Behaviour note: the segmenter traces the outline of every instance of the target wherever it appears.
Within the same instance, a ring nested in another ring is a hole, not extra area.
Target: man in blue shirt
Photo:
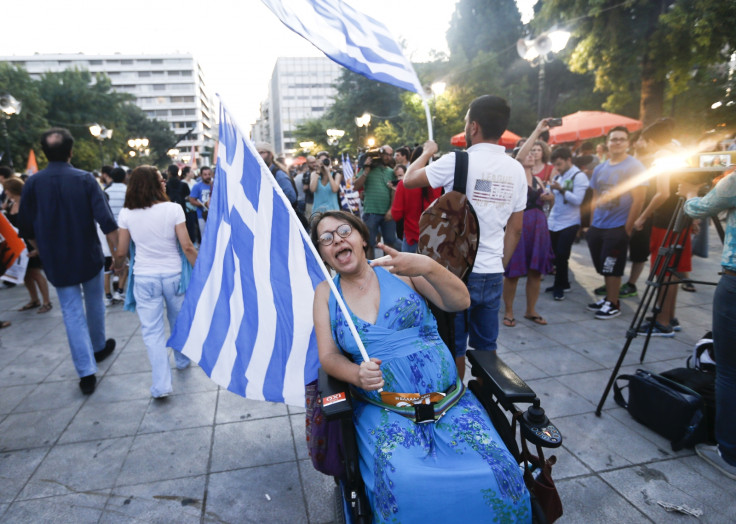
[[[200,242],[203,237],[208,209],[213,185],[212,180],[212,169],[207,166],[200,168],[200,181],[195,184],[192,188],[188,198],[189,203],[196,207],[200,236]]]
[[[628,247],[635,221],[642,209],[646,190],[646,183],[638,181],[636,177],[646,169],[637,159],[628,155],[629,133],[624,126],[616,126],[608,132],[609,159],[595,168],[590,186],[594,191],[592,224],[587,235],[588,246],[597,272],[605,278],[606,296],[599,301],[589,304],[587,309],[595,312],[595,319],[604,320],[620,316],[619,296],[621,280],[626,264]]]
[[[67,129],[53,128],[42,134],[41,146],[50,163],[45,169],[28,178],[23,190],[19,214],[22,234],[38,249],[48,280],[56,287],[73,361],[80,380],[79,386],[84,394],[93,394],[96,384],[97,363],[110,356],[115,346],[115,339],[105,339],[105,312],[103,286],[104,255],[97,234],[95,222],[99,223],[113,253],[117,243],[117,224],[101,188],[90,173],[74,168],[70,163],[74,139]],[[81,301],[84,291],[84,307]]]

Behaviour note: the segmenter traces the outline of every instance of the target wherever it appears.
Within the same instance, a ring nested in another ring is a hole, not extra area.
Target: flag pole
[[[422,96],[423,104],[425,111],[428,129],[428,140],[434,140],[433,135],[433,129],[431,115],[429,105],[426,96]]]

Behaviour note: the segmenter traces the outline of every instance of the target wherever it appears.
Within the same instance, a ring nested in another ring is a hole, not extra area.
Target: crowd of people
[[[621,316],[621,299],[637,295],[636,282],[650,256],[653,267],[677,202],[679,180],[655,166],[659,160],[679,151],[673,121],[665,119],[648,126],[636,138],[624,127],[611,128],[601,149],[588,142],[576,148],[548,146],[550,119],[545,119],[510,153],[498,143],[511,115],[504,99],[489,95],[473,100],[464,119],[468,158],[466,193],[479,221],[479,246],[475,263],[465,283],[429,258],[417,254],[420,214],[444,192],[452,190],[456,168],[455,152],[436,157],[439,148],[433,140],[416,147],[385,145],[360,157],[355,165],[341,165],[326,150],[307,157],[301,166],[286,166],[266,141],[254,146],[311,237],[323,260],[336,274],[335,280],[372,360],[361,363],[356,346],[325,282],[316,289],[313,314],[321,364],[327,372],[356,387],[356,416],[363,474],[375,514],[387,519],[417,506],[418,495],[451,469],[465,480],[457,485],[471,513],[485,515],[489,493],[496,509],[521,521],[529,520],[529,500],[517,467],[475,398],[463,389],[466,349],[496,351],[500,325],[515,328],[514,301],[519,279],[526,276],[525,320],[544,327],[548,322],[538,309],[543,277],[554,274],[547,310],[572,290],[569,260],[573,244],[585,237],[593,265],[604,283],[592,292],[602,297],[586,307],[601,321]],[[163,176],[154,166],[141,166],[129,171],[104,165],[99,180],[71,165],[74,139],[66,129],[53,128],[40,139],[49,166],[24,181],[2,170],[6,214],[28,246],[29,263],[25,278],[30,300],[20,310],[51,311],[48,281],[55,287],[80,388],[85,395],[95,392],[97,364],[115,351],[115,340],[105,337],[105,307],[120,302],[137,313],[152,369],[151,397],[162,398],[172,394],[171,369],[165,334],[164,309],[171,328],[178,315],[207,222],[214,172],[209,166],[196,172],[171,164]],[[719,373],[717,391],[719,413],[733,413],[735,375],[732,348],[726,341],[733,330],[734,240],[732,174],[705,198],[688,200],[686,211],[699,218],[730,210],[723,278],[715,299],[718,311],[714,325]],[[421,395],[458,392],[441,425],[419,426],[392,411],[389,400],[378,392],[382,389]],[[736,475],[733,417],[719,417],[717,424],[718,447],[702,447],[698,453],[728,475]],[[677,284],[657,297],[657,312],[641,330],[670,338],[680,328],[675,313]],[[685,246],[665,280],[674,282],[692,269],[691,231],[685,232]],[[455,313],[449,342],[441,333],[425,299],[441,310]],[[437,458],[437,472],[414,467],[429,454]],[[424,510],[435,518],[443,509],[422,498]],[[176,369],[185,369],[191,361],[174,351]],[[621,284],[630,254],[630,278]],[[694,197],[693,188],[679,187],[679,193]]]

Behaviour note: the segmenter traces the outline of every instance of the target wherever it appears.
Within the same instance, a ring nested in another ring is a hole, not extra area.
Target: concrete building
[[[278,57],[271,78],[268,97],[261,105],[261,112],[252,129],[252,138],[257,141],[264,140],[271,142],[278,154],[291,155],[299,148],[292,133],[299,124],[307,120],[322,117],[332,104],[336,91],[335,86],[342,68],[330,59],[323,57]]]
[[[191,129],[191,136],[178,144],[179,160],[187,161],[193,145],[198,165],[211,164],[212,160],[204,148],[212,148],[217,135],[216,118],[216,109],[205,83],[203,72],[191,54],[163,54],[157,55],[135,54],[87,55],[81,54],[38,54],[26,56],[0,56],[0,60],[22,66],[36,80],[45,72],[59,72],[72,68],[84,69],[94,73],[104,73],[110,78],[114,91],[135,95],[135,102],[149,117],[168,122],[174,132],[181,138]]]

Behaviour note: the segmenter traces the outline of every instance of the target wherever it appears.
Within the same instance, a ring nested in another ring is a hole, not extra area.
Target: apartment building
[[[174,132],[180,137],[184,137],[191,130],[190,134],[176,146],[180,151],[178,160],[188,160],[193,146],[198,165],[212,164],[212,159],[205,148],[212,148],[217,137],[216,114],[217,109],[207,88],[202,70],[191,54],[160,54],[154,55],[138,54],[87,55],[81,54],[37,54],[26,56],[0,56],[0,60],[22,66],[35,79],[47,72],[59,72],[72,68],[85,69],[93,73],[104,73],[110,78],[114,91],[132,94],[135,98],[135,102],[149,117],[168,122]]]

